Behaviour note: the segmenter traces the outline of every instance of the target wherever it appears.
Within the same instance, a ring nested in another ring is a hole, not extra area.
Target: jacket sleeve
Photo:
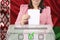
[[[50,7],[47,7],[46,11],[47,15],[47,24],[51,25],[53,28],[53,24],[51,15],[51,11]]]
[[[15,24],[17,24],[15,25],[20,24],[21,19],[22,15],[22,13],[23,7],[22,9],[23,5],[20,6],[20,11],[19,11]]]
[[[23,3],[20,7],[20,13],[19,11],[17,19],[15,23],[15,24],[19,24],[20,26],[20,23],[21,19],[24,14],[27,14],[28,7],[27,3],[26,5],[24,4]]]

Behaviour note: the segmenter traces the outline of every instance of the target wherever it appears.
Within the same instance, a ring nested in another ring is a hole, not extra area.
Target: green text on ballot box
[[[7,34],[6,36],[7,40],[55,40],[55,35],[51,26],[49,25],[10,25],[8,29]]]

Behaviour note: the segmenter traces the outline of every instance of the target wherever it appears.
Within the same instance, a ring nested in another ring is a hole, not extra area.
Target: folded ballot
[[[35,25],[39,25],[40,23],[40,10],[36,9],[38,10],[32,9],[28,9],[28,15],[30,15],[30,19],[28,20],[28,24],[29,24],[32,25],[30,24]]]

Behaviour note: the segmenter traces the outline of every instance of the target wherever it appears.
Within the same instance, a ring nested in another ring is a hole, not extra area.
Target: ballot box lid
[[[10,33],[20,33],[24,31],[25,30],[40,30],[40,32],[44,31],[49,32],[51,29],[52,31],[52,26],[50,25],[10,25],[7,32]]]

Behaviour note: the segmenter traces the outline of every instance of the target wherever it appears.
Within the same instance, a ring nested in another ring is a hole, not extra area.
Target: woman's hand
[[[23,15],[20,23],[21,25],[25,25],[28,21],[28,19],[31,17],[27,14],[24,14],[26,15]]]

